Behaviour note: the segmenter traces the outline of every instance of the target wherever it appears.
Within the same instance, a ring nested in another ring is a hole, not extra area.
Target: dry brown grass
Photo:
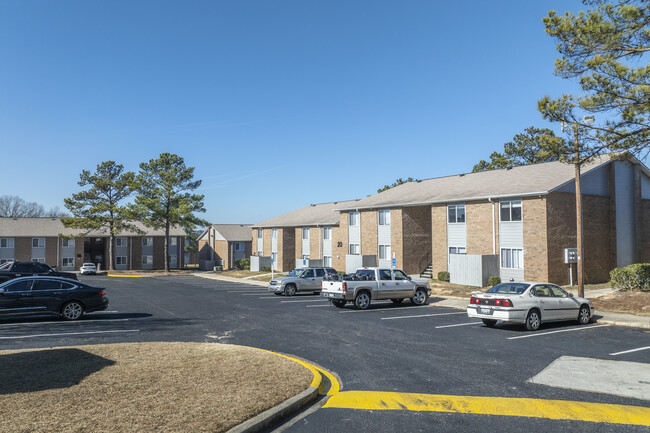
[[[650,316],[650,292],[642,292],[619,291],[599,297],[590,298],[597,312],[602,311],[632,314],[646,316]]]
[[[130,343],[126,344],[82,346],[63,348],[0,352],[0,406],[1,432],[207,432],[223,432],[307,389],[313,377],[311,372],[297,363],[263,351],[238,346],[204,343]]]
[[[270,272],[255,272],[247,270],[233,270],[229,271],[219,272],[218,275],[236,278],[242,278],[251,277],[259,275],[263,275],[269,273],[270,275]]]

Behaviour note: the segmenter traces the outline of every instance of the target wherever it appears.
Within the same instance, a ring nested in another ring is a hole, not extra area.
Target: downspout
[[[495,221],[495,210],[494,205],[495,207],[495,202],[493,202],[491,197],[489,197],[488,200],[491,203],[492,207],[492,230],[493,250],[493,254],[496,254],[496,240]]]
[[[132,262],[133,257],[132,253],[133,241],[133,236],[131,236],[129,240],[130,241],[129,258],[129,269],[131,270],[133,269]]]
[[[60,236],[57,236],[57,268],[60,269],[63,267],[60,264],[60,252],[61,240]],[[60,265],[61,267],[59,267]]]

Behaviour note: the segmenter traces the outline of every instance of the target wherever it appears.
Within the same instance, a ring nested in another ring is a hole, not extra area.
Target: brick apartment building
[[[64,227],[59,218],[0,218],[0,263],[13,260],[22,261],[38,261],[61,270],[77,271],[83,263],[88,262],[100,265],[102,269],[107,269],[109,238],[105,229],[86,233],[79,230]],[[116,237],[113,247],[114,268],[120,270],[129,270],[164,269],[164,230],[152,230],[139,223],[135,224],[146,234],[142,235],[129,232],[125,232]],[[184,250],[185,232],[181,229],[173,228],[170,232],[169,258],[171,268],[180,268],[184,266]]]
[[[238,260],[250,257],[252,250],[252,244],[251,225],[247,224],[213,224],[206,229],[198,238],[199,260],[213,262],[217,265],[223,266],[223,269],[233,269]]]
[[[268,220],[252,226],[252,256],[273,258],[274,267],[276,271],[285,272],[303,264],[308,264],[324,266],[332,266],[338,269],[344,269],[346,246],[340,241],[339,228],[340,217],[335,208],[351,206],[356,200],[348,201],[314,204],[305,207]]]
[[[433,268],[433,275],[448,269],[449,258],[453,254],[498,255],[501,279],[548,281],[567,285],[569,278],[569,265],[564,263],[564,248],[576,248],[576,231],[574,166],[558,162],[552,162],[506,169],[444,177],[407,183],[348,205],[340,204],[335,208],[340,214],[337,242],[344,244],[347,255],[376,255],[378,266],[390,266],[393,256],[397,265],[410,274],[420,273],[427,264]],[[633,263],[650,261],[650,171],[632,156],[625,160],[614,160],[606,155],[582,168],[581,185],[583,198],[584,270],[585,282],[607,282],[611,269]]]

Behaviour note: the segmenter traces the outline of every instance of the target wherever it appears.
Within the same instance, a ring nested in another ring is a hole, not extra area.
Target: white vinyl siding
[[[75,246],[76,244],[75,239],[71,239],[61,238],[61,247],[60,254],[62,258],[61,265],[61,270],[66,271],[71,271],[75,270],[75,263],[74,259],[76,255]]]
[[[515,252],[516,257],[515,261],[512,261],[512,252],[506,252],[506,262],[503,261],[503,255],[500,259],[500,277],[503,282],[507,282],[511,280],[518,282],[524,281],[525,277],[524,268],[523,221],[524,216],[522,200],[512,200],[499,202],[499,246],[501,250],[516,250],[522,253]],[[514,262],[519,267],[511,267]],[[508,254],[511,258],[508,262]],[[509,265],[504,267],[504,264]]]
[[[378,213],[377,239],[378,243],[378,267],[390,268],[392,264],[391,257],[391,241],[390,210],[379,210]]]
[[[277,257],[278,250],[277,239],[278,233],[278,229],[274,227],[271,231],[271,250],[272,254],[275,253]],[[275,268],[273,269],[277,269],[277,259],[274,263]]]
[[[450,254],[457,254],[460,249],[465,253],[466,243],[467,243],[465,209],[465,205],[462,204],[447,205],[447,236],[448,258],[448,264]]]
[[[360,235],[359,212],[350,212],[348,218],[349,223],[348,230],[349,254],[360,254]]]
[[[46,243],[45,238],[32,238],[32,249],[31,253],[32,261],[36,262],[45,263],[45,252],[46,248],[45,247]]]
[[[0,238],[0,262],[4,263],[4,262],[14,260],[14,238]]]
[[[127,258],[129,254],[128,239],[127,237],[115,237],[115,245],[116,245],[114,253],[116,261],[115,262],[115,266],[116,270],[128,270],[128,263]],[[147,241],[153,245],[153,240]],[[145,248],[143,247],[143,253]],[[120,260],[118,263],[118,258]],[[147,248],[153,248],[152,247]]]
[[[326,267],[331,267],[332,265],[332,257],[327,255],[326,254],[323,258],[323,266]]]
[[[323,256],[329,256],[331,261],[332,251],[332,227],[323,227],[323,244],[322,242],[323,248]],[[325,265],[323,266],[327,266],[329,265]]]
[[[634,169],[631,163],[624,161],[615,161],[614,166],[615,207],[616,229],[616,243],[617,267],[623,267],[632,264],[636,262],[636,246],[637,244],[636,221],[635,190],[634,185]]]
[[[263,254],[263,229],[258,227],[257,232],[257,250],[258,256],[262,256]]]
[[[309,227],[303,227],[301,231],[302,231],[302,241],[301,245],[302,249],[302,254],[304,258],[305,255],[310,256],[310,252]]]

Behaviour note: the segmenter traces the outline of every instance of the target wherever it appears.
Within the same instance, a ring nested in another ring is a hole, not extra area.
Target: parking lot
[[[570,322],[545,325],[537,332],[529,332],[518,326],[485,327],[479,319],[469,319],[464,311],[437,306],[434,299],[426,306],[377,301],[366,311],[354,310],[351,305],[339,310],[317,295],[275,296],[262,287],[193,277],[110,278],[89,276],[81,278],[87,283],[107,287],[110,304],[107,311],[90,314],[75,322],[64,322],[52,317],[0,318],[0,348],[15,349],[141,341],[184,341],[228,343],[258,347],[302,357],[338,375],[343,391],[366,391],[465,397],[505,397],[522,406],[530,399],[564,400],[568,406],[574,402],[650,407],[650,401],[636,395],[619,382],[609,383],[615,372],[650,363],[650,350],[640,350],[650,345],[650,333],[643,329],[593,324],[582,326]],[[282,429],[289,431],[474,431],[550,429],[577,431],[647,431],[645,427],[534,417],[485,414],[430,412],[409,409],[388,411],[325,407],[304,415]],[[576,372],[562,378],[561,385],[540,383],[541,378],[530,381],[558,360],[573,361]],[[609,378],[597,376],[580,377],[584,359],[608,361]],[[641,377],[637,386],[650,387],[650,377]]]

